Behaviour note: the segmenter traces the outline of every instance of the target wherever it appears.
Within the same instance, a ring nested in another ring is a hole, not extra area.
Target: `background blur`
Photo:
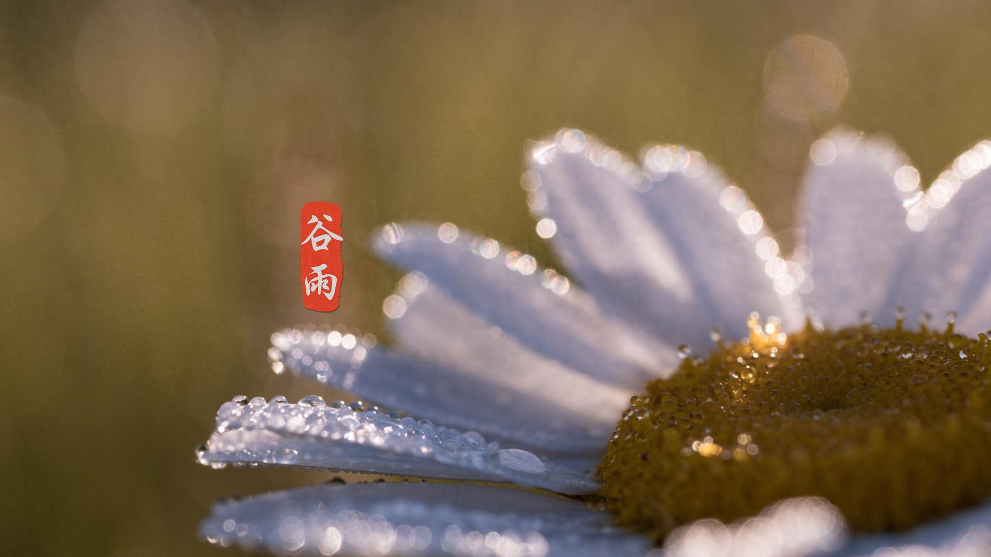
[[[382,301],[399,275],[373,259],[364,246],[375,225],[394,220],[452,221],[554,262],[533,227],[519,183],[525,145],[564,126],[579,126],[632,155],[648,142],[679,142],[700,150],[748,191],[784,244],[792,245],[794,196],[812,140],[837,123],[892,134],[929,182],[962,150],[991,134],[991,5],[985,2],[874,1],[786,2],[335,2],[132,0],[7,2],[0,3],[0,495],[1,553],[8,555],[209,555],[221,552],[196,540],[197,523],[217,497],[317,483],[328,475],[279,469],[213,471],[194,464],[193,449],[208,437],[217,407],[234,395],[334,395],[268,371],[265,355],[270,332],[299,322],[344,323],[379,334]],[[341,309],[330,315],[304,311],[298,281],[298,212],[310,200],[336,201],[344,208],[344,277]]]

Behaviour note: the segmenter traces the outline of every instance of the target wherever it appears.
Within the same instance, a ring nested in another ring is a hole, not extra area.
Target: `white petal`
[[[768,233],[766,224],[740,188],[730,183],[717,168],[707,164],[699,153],[672,146],[656,146],[646,150],[644,168],[651,181],[649,190],[640,194],[651,218],[672,241],[679,253],[681,263],[689,272],[695,291],[709,316],[706,324],[722,326],[731,339],[748,336],[747,320],[752,311],[781,318],[786,331],[801,325],[800,305],[795,294],[796,286],[789,276],[772,265],[778,257],[778,244]]]
[[[851,132],[837,130],[814,143],[812,162],[804,180],[801,207],[805,246],[811,250],[811,262],[805,270],[813,285],[805,299],[817,317],[827,326],[839,327],[858,322],[861,312],[869,312],[877,323],[887,326],[893,323],[895,317],[886,307],[887,298],[898,272],[909,253],[913,233],[907,224],[907,215],[904,203],[920,193],[918,181],[905,156],[889,144],[875,139],[863,139]]]
[[[746,336],[746,317],[755,310],[788,318],[797,316],[796,307],[786,307],[764,270],[764,263],[756,252],[756,241],[763,237],[763,219],[747,202],[739,188],[728,191],[738,195],[721,206],[720,195],[730,185],[717,170],[708,167],[700,154],[677,147],[659,147],[648,150],[644,169],[577,130],[562,130],[555,145],[539,145],[532,158],[530,187],[541,202],[530,204],[538,216],[549,218],[556,225],[552,245],[567,267],[609,312],[652,332],[676,346],[683,343],[700,352],[711,347],[710,328],[721,325],[732,336]],[[782,284],[782,291],[794,289]]]
[[[921,235],[889,305],[903,305],[911,316],[926,310],[939,320],[950,311],[960,312],[960,329],[968,333],[984,332],[991,326],[991,299],[982,296],[991,284],[991,211],[991,171],[985,169],[991,164],[991,142],[983,142],[960,156],[949,170],[943,172],[930,188],[916,210],[928,220],[928,226]]]
[[[270,493],[241,500],[217,503],[200,528],[200,535],[212,543],[249,549],[266,549],[277,554],[335,555],[420,555],[572,557],[609,555],[619,557],[644,555],[650,543],[644,538],[610,526],[610,515],[593,510],[581,503],[528,492],[475,485],[412,483],[388,483],[357,485],[328,485]]]
[[[968,305],[965,311],[965,319],[961,320],[959,330],[967,334],[974,335],[980,332],[988,332],[991,328],[988,317],[991,313],[991,282],[990,280],[981,293],[972,301]]]
[[[727,526],[715,520],[705,519],[677,529],[665,540],[663,557],[802,557],[822,554],[827,551],[841,547],[846,538],[846,527],[842,516],[835,507],[822,499],[810,497],[784,500],[762,511],[758,516],[737,521]]]
[[[343,343],[340,334],[289,330],[272,336],[276,371],[286,367],[294,372],[329,386],[356,394],[376,404],[463,429],[477,431],[531,447],[554,451],[602,451],[616,423],[605,418],[615,412],[614,402],[607,409],[583,412],[557,406],[539,392],[517,391],[502,384],[499,376],[483,376],[466,373],[382,348]]]
[[[501,386],[522,394],[538,395],[544,404],[583,415],[610,428],[614,427],[629,404],[633,391],[602,383],[530,351],[513,337],[507,336],[499,329],[489,325],[434,287],[427,285],[425,277],[412,273],[403,278],[395,296],[402,300],[404,311],[388,321],[389,331],[401,349],[425,361],[436,363],[464,374],[488,380],[496,378]]]
[[[841,550],[835,553],[829,553],[830,557],[865,557],[881,555],[888,557],[985,557],[991,547],[991,503],[985,503],[978,507],[960,512],[948,518],[915,528],[905,532],[891,534],[858,536]]]
[[[532,256],[501,248],[495,240],[474,237],[447,223],[438,228],[425,225],[387,225],[374,244],[376,252],[387,261],[408,270],[421,272],[431,282],[490,324],[497,327],[534,351],[561,362],[570,368],[611,384],[640,389],[646,380],[667,371],[677,361],[673,350],[665,345],[640,338],[638,333],[624,329],[605,320],[592,302],[565,278],[550,270],[541,270]]]
[[[473,432],[467,433],[396,414],[386,414],[374,409],[356,411],[344,405],[327,406],[317,397],[308,397],[298,404],[289,404],[280,396],[267,403],[261,397],[248,402],[242,396],[222,405],[218,413],[215,431],[206,445],[197,450],[199,463],[213,466],[258,464],[323,468],[347,471],[450,479],[504,481],[570,494],[591,493],[599,488],[593,478],[594,462],[587,462],[584,470],[573,469],[573,460],[564,466],[520,449],[502,447]]]

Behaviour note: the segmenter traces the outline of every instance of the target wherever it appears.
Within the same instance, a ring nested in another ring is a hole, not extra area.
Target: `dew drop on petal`
[[[344,348],[349,350],[354,348],[357,344],[357,337],[352,334],[346,334],[342,336],[341,346]]]
[[[297,403],[301,406],[313,407],[317,407],[326,406],[324,399],[318,395],[309,395],[304,397]]]
[[[381,235],[382,238],[387,244],[394,245],[398,244],[402,238],[402,227],[396,223],[391,223],[386,225],[382,228]]]
[[[742,189],[736,186],[728,186],[721,191],[719,198],[720,203],[725,210],[733,214],[739,213],[745,210],[747,205],[747,199],[745,194]]]
[[[498,241],[491,239],[487,239],[482,241],[478,251],[481,256],[487,259],[492,259],[498,255],[500,247]]]
[[[832,163],[835,159],[837,154],[836,145],[829,139],[824,138],[818,140],[813,143],[810,149],[810,157],[815,164],[821,166],[826,166]]]
[[[761,239],[757,242],[755,247],[757,255],[763,260],[767,260],[777,256],[779,252],[779,244],[772,238],[766,237]]]
[[[581,130],[575,129],[561,129],[556,136],[556,144],[563,150],[570,153],[577,153],[584,149],[587,142],[587,138]]]
[[[557,227],[555,221],[549,218],[543,218],[536,224],[536,232],[541,238],[548,239],[553,237],[557,231]]]
[[[741,231],[748,235],[754,235],[761,231],[763,227],[763,217],[755,210],[747,210],[738,218],[738,224]]]
[[[405,314],[407,307],[406,301],[401,296],[395,295],[389,295],[383,302],[383,312],[389,319],[399,319]]]
[[[449,244],[457,240],[459,233],[458,227],[452,223],[447,222],[440,225],[438,229],[438,238],[443,242]]]
[[[920,180],[920,175],[918,170],[909,165],[904,165],[895,171],[894,178],[896,187],[900,190],[906,192],[914,191],[919,188]]]
[[[542,176],[537,172],[533,170],[524,171],[521,176],[520,183],[524,190],[532,192],[540,188],[542,184]]]

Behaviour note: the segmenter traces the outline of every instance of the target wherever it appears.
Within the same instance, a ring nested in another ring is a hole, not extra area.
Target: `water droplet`
[[[518,449],[502,449],[495,454],[496,463],[500,466],[513,470],[534,474],[541,474],[545,472],[545,465],[537,456],[530,452]]]
[[[872,323],[873,319],[871,313],[867,311],[861,311],[859,314],[859,320],[862,325],[868,325]]]
[[[401,226],[396,223],[391,223],[383,226],[381,233],[381,237],[387,244],[394,245],[398,244],[401,240],[403,236],[403,232]]]
[[[719,343],[722,339],[722,327],[715,327],[710,330],[710,337],[713,342]]]
[[[529,170],[522,173],[520,181],[521,186],[527,191],[534,191],[540,188],[542,181],[542,176],[537,172],[533,170]]]
[[[449,222],[447,222],[440,225],[438,229],[438,238],[443,242],[449,244],[454,242],[458,238],[459,232],[457,226]]]
[[[284,396],[280,395],[277,395],[272,398],[270,402],[277,404],[286,404],[288,403],[288,399]]]
[[[364,411],[365,407],[363,402],[359,400],[360,401],[355,401],[349,404],[349,408],[354,411],[356,412],[360,412]]]
[[[815,165],[824,166],[831,164],[836,159],[837,151],[835,143],[827,138],[817,140],[813,143],[810,149],[810,156]]]
[[[324,400],[321,396],[317,395],[309,395],[304,397],[299,401],[299,405],[303,406],[314,407],[320,407],[326,405]]]
[[[682,344],[677,349],[677,353],[680,359],[684,359],[691,355],[691,350],[688,345]]]
[[[389,295],[384,301],[382,305],[383,312],[389,319],[399,319],[404,315],[407,309],[407,304],[405,299],[397,295]]]
[[[543,218],[536,224],[536,232],[541,238],[548,239],[556,235],[557,229],[556,222],[549,218]]]
[[[240,406],[246,406],[248,403],[248,397],[244,395],[236,395],[231,401]]]

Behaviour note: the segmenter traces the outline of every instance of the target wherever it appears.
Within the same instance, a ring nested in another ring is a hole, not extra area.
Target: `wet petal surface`
[[[359,406],[325,405],[320,397],[306,397],[298,404],[290,404],[281,396],[267,402],[259,397],[249,401],[243,396],[221,406],[218,413],[215,432],[196,455],[201,464],[214,466],[259,464],[332,469],[336,470],[450,479],[505,481],[571,494],[595,492],[599,487],[592,477],[594,460],[583,462],[584,467],[577,470],[573,459],[563,465],[521,449],[501,446],[474,432],[463,432],[414,418],[384,413],[374,409],[364,410]]]
[[[426,225],[390,225],[384,228],[374,245],[376,252],[387,261],[407,270],[421,272],[432,285],[442,290],[492,326],[496,326],[532,350],[600,381],[628,388],[639,388],[646,379],[668,371],[676,359],[673,348],[605,319],[592,301],[564,277],[549,269],[540,269],[532,256],[501,247],[497,241],[473,236],[448,223],[438,227]]]
[[[858,322],[861,312],[869,312],[881,326],[893,326],[894,316],[887,308],[888,295],[910,253],[915,233],[910,226],[919,227],[920,221],[905,209],[923,197],[918,185],[918,173],[908,163],[908,159],[891,144],[874,139],[865,139],[852,132],[837,129],[816,142],[812,149],[812,161],[805,177],[800,207],[806,253],[806,274],[811,280],[811,290],[805,297],[813,312],[825,325],[836,328]]]
[[[991,142],[983,142],[958,157],[950,169],[944,171],[928,189],[925,196],[914,209],[925,226],[904,269],[899,274],[899,280],[889,302],[889,309],[901,304],[907,311],[910,319],[925,311],[940,319],[950,311],[960,312],[959,329],[971,335],[991,329],[991,241],[991,217],[991,171],[986,169],[991,163]]]
[[[960,512],[946,519],[937,521],[905,532],[885,535],[863,535],[855,537],[844,547],[832,553],[828,553],[829,557],[866,557],[882,555],[886,557],[983,557],[991,551],[991,503],[985,503],[977,507]]]
[[[542,404],[581,414],[589,421],[611,428],[617,423],[635,391],[616,387],[599,382],[586,375],[570,370],[557,361],[545,358],[528,349],[514,338],[506,335],[500,329],[489,325],[434,287],[419,282],[425,279],[411,273],[402,280],[395,296],[402,300],[403,313],[388,320],[389,331],[401,350],[427,362],[436,363],[470,376],[486,379],[498,378],[499,385],[516,392],[540,396]]]
[[[677,529],[665,540],[663,550],[654,550],[649,556],[668,557],[812,557],[843,546],[847,533],[842,517],[835,507],[819,498],[809,497],[784,500],[762,511],[758,516],[738,521],[728,525],[712,519],[701,520]]]
[[[549,451],[582,452],[602,450],[616,424],[607,417],[622,411],[612,399],[604,409],[585,408],[570,409],[558,405],[540,392],[513,389],[497,375],[477,375],[378,347],[364,345],[351,336],[333,332],[288,330],[273,336],[273,365],[278,371],[285,368],[326,385],[353,393],[377,404],[466,430],[473,430],[530,447]]]
[[[213,543],[250,549],[266,549],[278,554],[296,553],[312,555],[386,555],[531,556],[535,557],[612,555],[617,557],[643,555],[650,548],[646,539],[612,527],[609,515],[595,511],[577,502],[522,491],[475,485],[410,483],[330,485],[266,494],[242,500],[218,503],[200,528],[201,536]]]
[[[766,261],[758,255],[757,242],[764,238],[764,221],[739,189],[731,186],[715,168],[709,168],[701,154],[678,146],[657,146],[646,151],[643,168],[578,130],[561,130],[555,141],[538,145],[531,155],[531,210],[543,220],[537,225],[554,222],[552,243],[559,257],[605,309],[622,320],[644,328],[675,346],[685,343],[698,352],[711,347],[710,328],[720,326],[733,336],[746,335],[746,317],[755,310],[793,320],[799,314],[793,304],[787,308],[765,269]],[[770,259],[778,254],[767,241],[760,252]],[[782,281],[778,286],[789,295],[796,286]]]

